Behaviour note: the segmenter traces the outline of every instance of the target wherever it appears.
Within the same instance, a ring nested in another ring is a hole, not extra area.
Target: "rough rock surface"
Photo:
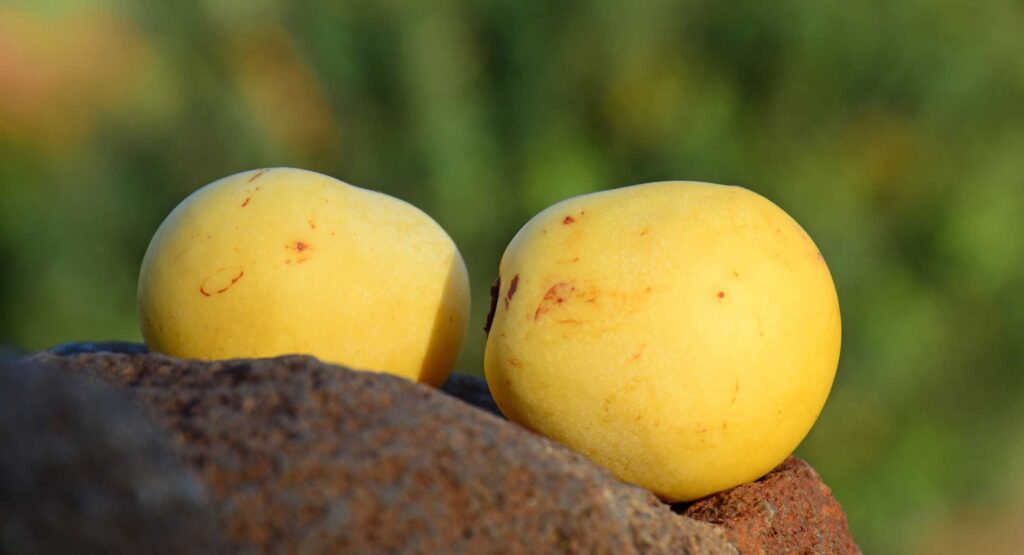
[[[736,553],[719,527],[678,515],[645,490],[619,482],[608,473],[561,446],[432,389],[386,375],[351,371],[301,356],[217,362],[181,361],[156,354],[39,355],[36,360],[82,372],[126,388],[170,435],[176,451],[206,484],[221,526],[235,550],[281,553],[528,553],[689,554]]]
[[[49,368],[8,361],[0,363],[0,553],[116,553],[201,554],[222,552],[224,547],[200,482],[177,459],[166,437],[157,431],[134,404],[115,388]]]
[[[743,553],[860,553],[849,532],[845,513],[817,474],[806,462],[790,456],[786,461],[760,480],[740,486],[693,503],[681,511],[683,515],[724,527],[728,539]]]

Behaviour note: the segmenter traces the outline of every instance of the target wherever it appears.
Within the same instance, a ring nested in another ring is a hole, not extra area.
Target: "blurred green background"
[[[800,452],[813,463],[846,508],[855,538],[868,553],[1010,553],[1024,545],[1024,270],[1024,6],[1018,1],[737,2],[682,1],[551,3],[534,0],[475,2],[196,0],[169,2],[6,0],[0,10],[0,342],[34,350],[72,339],[139,339],[134,303],[136,273],[147,242],[163,216],[192,190],[225,175],[256,167],[282,165],[308,168],[409,200],[435,217],[455,237],[471,271],[475,317],[458,371],[479,374],[489,286],[506,242],[531,215],[555,201],[586,192],[657,180],[690,179],[743,185],[770,197],[798,220],[816,240],[834,274],[844,314],[843,358],[830,402]]]

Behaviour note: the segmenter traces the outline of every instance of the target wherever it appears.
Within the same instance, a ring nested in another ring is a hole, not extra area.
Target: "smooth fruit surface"
[[[462,346],[469,309],[469,285],[464,263],[453,241],[435,221],[414,206],[387,195],[355,187],[324,175],[299,169],[275,168],[244,172],[221,179],[194,192],[173,210],[154,235],[141,266],[138,293],[141,328],[150,349],[185,358],[216,359],[302,353],[355,368],[386,372],[438,386],[448,375]]]
[[[763,476],[792,452],[809,431],[828,397],[838,363],[841,330],[838,300],[829,270],[812,240],[794,220],[770,201],[744,188],[689,182],[650,183],[577,197],[551,206],[530,220],[510,243],[501,262],[497,300],[485,354],[485,376],[499,406],[510,419],[579,451],[625,480],[646,487],[667,500],[693,500]]]

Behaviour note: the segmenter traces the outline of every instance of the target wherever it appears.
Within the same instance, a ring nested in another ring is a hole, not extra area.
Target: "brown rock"
[[[556,444],[430,388],[385,375],[351,371],[303,357],[215,362],[184,361],[157,355],[99,353],[68,356],[40,355],[37,360],[87,373],[123,387],[169,432],[175,450],[206,484],[221,526],[236,549],[278,553],[518,553],[699,554],[735,553],[718,527],[677,515],[647,491],[620,482],[580,456]]]
[[[844,512],[820,477],[806,462],[794,457],[790,457],[773,471],[758,481],[742,485],[693,503],[681,511],[683,515],[723,527],[728,538],[741,554],[778,553],[812,553],[845,554],[860,553],[850,534]]]

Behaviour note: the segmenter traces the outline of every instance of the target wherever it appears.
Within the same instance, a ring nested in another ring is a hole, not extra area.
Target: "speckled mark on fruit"
[[[571,282],[559,282],[550,287],[543,297],[536,310],[534,316],[534,320],[537,320],[540,316],[554,308],[566,302],[571,294],[575,292],[576,288]]]
[[[246,208],[249,203],[251,199],[251,197],[246,197],[244,201],[241,205],[241,208]]]
[[[247,180],[247,183],[250,183],[262,176],[262,175],[268,171],[269,170],[263,169],[261,170],[260,170],[252,176]]]
[[[300,240],[298,240],[285,246],[285,248],[300,253],[312,249],[312,245]],[[300,264],[309,260],[308,256],[299,256],[294,260],[296,264]],[[286,259],[285,264],[290,264],[294,261],[291,259]]]
[[[315,231],[317,228],[315,221],[313,219],[309,219],[308,222],[308,224],[311,230]]]

